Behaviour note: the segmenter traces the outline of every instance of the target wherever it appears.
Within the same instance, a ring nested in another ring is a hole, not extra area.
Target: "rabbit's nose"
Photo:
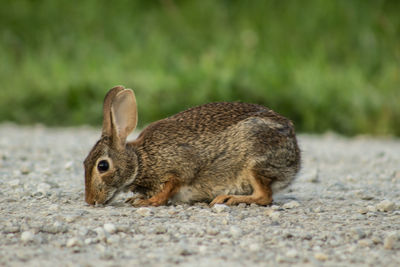
[[[88,195],[86,195],[85,199],[86,203],[88,203],[90,205],[95,205],[97,201],[93,199],[93,198]]]

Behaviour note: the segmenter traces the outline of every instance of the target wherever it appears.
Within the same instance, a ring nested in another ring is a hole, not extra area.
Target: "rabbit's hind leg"
[[[253,189],[252,195],[220,195],[214,198],[214,199],[210,204],[210,206],[217,204],[238,205],[236,204],[243,203],[249,204],[254,203],[260,205],[267,205],[272,203],[272,191],[270,185],[270,180],[263,177],[259,177],[254,171],[247,171],[248,174],[247,177]]]

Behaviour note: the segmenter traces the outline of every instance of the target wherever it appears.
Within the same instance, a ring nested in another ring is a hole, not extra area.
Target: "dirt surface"
[[[120,196],[112,205],[105,207],[91,207],[84,203],[83,159],[99,136],[101,130],[88,128],[49,129],[44,127],[21,127],[3,123],[0,127],[0,266],[123,266],[264,266],[268,265],[303,266],[400,266],[400,140],[361,137],[349,139],[330,134],[321,136],[299,135],[299,142],[303,152],[303,169],[290,189],[275,195],[273,205],[266,207],[241,205],[233,207],[221,205],[210,208],[205,204],[168,206],[153,208],[134,208],[122,202],[127,195]]]

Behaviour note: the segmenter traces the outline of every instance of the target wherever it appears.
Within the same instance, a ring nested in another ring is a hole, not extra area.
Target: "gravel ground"
[[[153,208],[133,208],[122,202],[126,195],[117,199],[110,207],[91,207],[84,203],[83,159],[100,134],[99,129],[81,128],[49,129],[41,126],[25,127],[3,124],[0,128],[0,266],[163,266],[168,265],[195,266],[258,266],[272,265],[296,266],[400,266],[400,140],[362,137],[348,139],[330,133],[322,136],[300,135],[299,140],[303,153],[303,170],[290,189],[275,195],[275,201],[272,206],[242,205],[231,207],[220,205],[210,208],[205,204],[168,206]]]

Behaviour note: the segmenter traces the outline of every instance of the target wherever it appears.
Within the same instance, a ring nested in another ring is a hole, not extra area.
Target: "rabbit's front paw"
[[[130,198],[125,201],[126,203],[130,203],[132,206],[137,207],[156,206],[166,205],[166,201],[162,199],[160,199],[156,197],[152,197],[148,199],[147,199],[143,196],[135,196]]]
[[[258,195],[219,195],[210,203],[210,207],[216,204],[236,205],[240,203],[252,204],[253,203],[260,205],[269,205],[272,201],[272,197],[268,195],[256,196]]]
[[[124,202],[127,203],[128,203],[135,207],[148,206],[148,203],[146,206],[145,200],[146,202],[145,196],[138,194],[134,196],[129,198]]]

